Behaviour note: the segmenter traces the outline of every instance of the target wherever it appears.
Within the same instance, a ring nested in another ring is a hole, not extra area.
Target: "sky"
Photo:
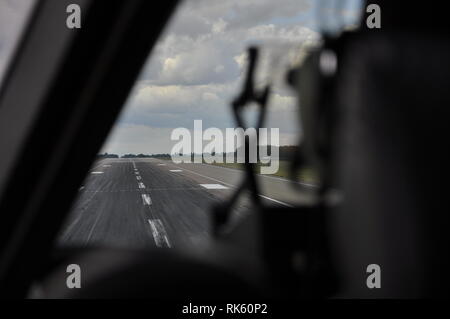
[[[294,93],[284,86],[283,78],[285,70],[293,63],[286,55],[294,55],[303,48],[316,45],[320,41],[318,14],[327,17],[331,14],[338,16],[348,26],[354,24],[358,17],[359,1],[347,1],[347,6],[336,8],[336,1],[326,0],[196,0],[183,2],[172,17],[152,53],[117,123],[103,148],[103,152],[122,154],[127,153],[169,153],[176,142],[169,139],[173,128],[184,127],[192,131],[194,120],[203,120],[203,128],[216,127],[221,129],[236,127],[229,104],[240,91],[241,83],[245,74],[246,50],[250,45],[258,45],[265,60],[261,64],[259,76],[261,86],[270,82],[274,85],[269,101],[268,121],[265,126],[269,128],[280,128],[280,145],[296,144],[300,132],[299,119]],[[328,23],[322,27],[336,28],[335,19],[327,18]],[[247,115],[250,119],[255,112],[250,108]],[[321,2],[321,11],[317,5]]]
[[[170,140],[171,132],[176,128],[184,127],[192,130],[195,120],[202,120],[204,129],[211,127],[223,129],[236,127],[229,104],[239,94],[246,67],[246,49],[251,45],[257,45],[261,50],[261,60],[257,69],[257,83],[259,88],[270,83],[272,90],[269,99],[268,121],[264,127],[280,129],[280,145],[296,144],[300,130],[295,95],[284,83],[285,71],[299,61],[304,50],[320,43],[320,31],[324,29],[334,30],[355,25],[358,19],[361,0],[186,0],[179,5],[154,48],[134,87],[118,120],[101,151],[122,155],[128,153],[169,153],[176,142]],[[34,0],[0,0],[0,79],[4,73],[28,11]],[[255,114],[253,107],[245,115],[250,118]]]

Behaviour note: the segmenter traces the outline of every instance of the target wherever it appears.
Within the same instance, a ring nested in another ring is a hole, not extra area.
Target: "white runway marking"
[[[257,174],[258,177],[271,179],[276,180],[280,180],[278,181],[284,182],[298,184],[309,187],[314,188],[320,187],[318,185],[314,184],[297,181],[290,180],[283,178],[269,175]],[[219,166],[214,166],[215,168],[220,169],[227,170],[231,171],[236,172],[236,169],[231,168],[227,167]],[[211,164],[198,163],[200,164],[198,165],[204,165],[211,166]]]
[[[139,183],[138,184],[140,189],[146,188],[145,187],[145,185],[141,182]]]
[[[111,167],[111,165],[103,165],[103,167]]]
[[[139,172],[137,171],[134,173],[137,175],[139,175]]]
[[[160,163],[160,164],[157,165],[159,166],[166,166],[166,164],[164,164]]]
[[[84,186],[81,186],[79,189],[79,191],[83,190],[84,188]]]
[[[282,205],[289,207],[294,207],[294,206],[272,198],[259,194],[260,197],[268,200],[279,204]]]
[[[96,171],[94,170],[100,169],[100,168],[103,164],[102,165],[103,161],[101,161],[97,166],[93,167],[92,166],[90,170],[92,171]]]
[[[170,172],[182,172],[182,170],[177,169],[175,170],[170,170]]]
[[[102,174],[105,172],[97,171],[93,171],[95,172],[91,172],[91,174],[97,175]]]
[[[201,186],[207,189],[227,189],[229,188],[225,186],[220,184],[198,184]]]
[[[208,179],[214,181],[221,183],[228,186],[232,188],[235,188],[235,186],[217,179],[204,175],[188,169],[187,168],[183,168],[187,171],[191,173]],[[270,201],[272,201],[284,206],[289,207],[294,207],[293,205],[280,201],[274,199],[263,195],[257,195],[259,196]]]
[[[144,205],[147,205],[148,206],[152,204],[152,202],[150,196],[147,194],[142,194],[142,197]]]
[[[142,179],[141,176],[136,176],[137,181],[138,180],[141,180]]]
[[[155,219],[151,220],[149,219],[148,221],[150,225],[155,242],[156,246],[159,247],[166,247],[171,248],[171,247],[167,234],[163,225],[160,219]]]

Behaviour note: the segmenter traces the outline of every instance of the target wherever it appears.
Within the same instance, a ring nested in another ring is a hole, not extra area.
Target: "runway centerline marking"
[[[139,172],[137,171],[136,170],[135,175],[139,175]]]
[[[210,190],[219,189],[228,189],[229,187],[219,184],[198,184],[201,186],[207,189],[212,189]]]
[[[184,170],[176,169],[174,170],[170,170],[170,172],[181,172]]]
[[[152,202],[150,196],[147,194],[142,194],[142,197],[144,205],[149,206],[153,203]]]
[[[141,180],[142,179],[141,176],[136,176],[137,181],[138,180]]]
[[[104,174],[104,172],[100,171],[93,171],[95,172],[91,172],[91,174],[95,175]]]
[[[171,248],[171,247],[167,234],[163,225],[160,219],[149,219],[148,221],[150,225],[152,233],[156,246],[161,248],[162,247],[166,247]]]
[[[145,188],[145,185],[141,182],[139,183],[138,184],[139,188],[141,189]]]

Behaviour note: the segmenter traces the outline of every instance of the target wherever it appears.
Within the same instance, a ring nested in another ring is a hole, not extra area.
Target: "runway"
[[[59,241],[60,245],[87,246],[94,245],[98,246],[136,248],[150,247],[171,248],[185,243],[194,244],[210,239],[211,234],[210,213],[212,207],[227,200],[241,180],[243,171],[205,164],[175,164],[170,161],[151,159],[103,159],[94,164],[79,191],[79,195],[61,233]],[[266,205],[290,206],[305,199],[303,195],[293,188],[293,182],[279,178],[259,175],[258,180],[261,186],[261,198]],[[251,210],[251,203],[245,198],[235,207],[235,213],[239,214]]]

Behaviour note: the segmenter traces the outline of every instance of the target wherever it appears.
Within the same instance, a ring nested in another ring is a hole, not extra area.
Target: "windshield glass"
[[[8,65],[13,55],[13,53],[19,41],[22,31],[25,26],[29,16],[35,3],[35,0],[0,0],[0,87],[1,85]]]
[[[307,189],[316,187],[315,171],[306,169],[293,178],[289,177],[287,158],[293,151],[301,135],[296,96],[286,85],[285,71],[300,60],[304,52],[320,44],[321,38],[320,31],[335,32],[356,27],[359,17],[361,1],[309,1],[305,0],[257,1],[250,0],[222,1],[184,1],[178,8],[156,46],[133,90],[123,111],[79,192],[79,196],[60,238],[62,245],[87,245],[96,244],[131,247],[172,247],[188,243],[197,244],[210,239],[212,208],[224,203],[238,187],[242,177],[241,146],[235,137],[237,125],[230,104],[241,91],[248,64],[247,48],[255,45],[261,48],[255,80],[256,90],[262,90],[270,84],[267,119],[256,143],[255,149],[265,146],[266,152],[255,155],[257,179],[260,186],[260,197],[265,204],[290,207],[296,203],[307,200]],[[235,206],[233,212],[236,219],[242,218],[251,208],[250,200],[244,196]],[[243,116],[249,122],[254,122],[259,110],[251,105]],[[292,184],[304,186],[305,194],[298,191]]]

